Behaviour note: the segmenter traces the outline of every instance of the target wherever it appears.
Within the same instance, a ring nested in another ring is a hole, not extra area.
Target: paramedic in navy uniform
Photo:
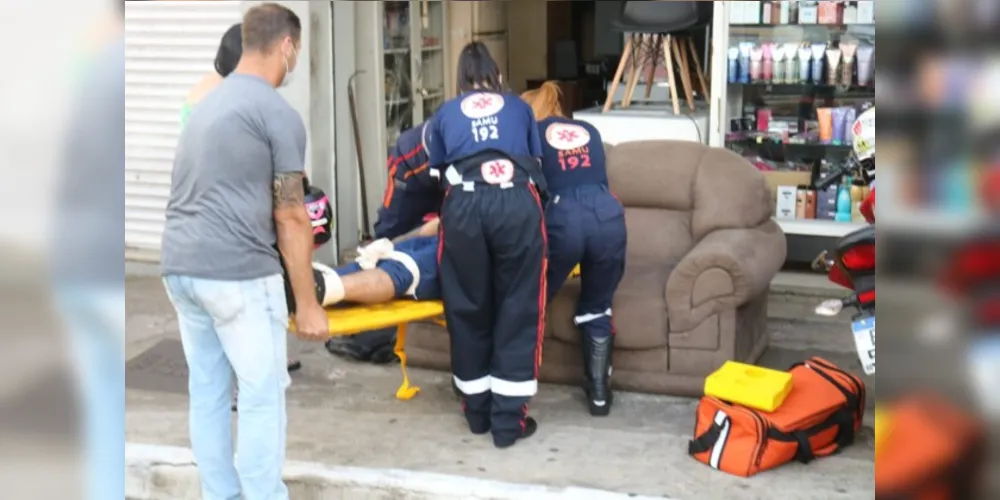
[[[505,448],[535,433],[538,424],[527,415],[527,402],[537,391],[537,377],[544,326],[546,245],[543,211],[537,184],[544,186],[539,164],[541,148],[536,122],[530,107],[515,94],[503,91],[498,67],[483,43],[473,42],[465,46],[459,58],[457,83],[460,94],[440,107],[431,123],[427,143],[431,174],[439,177],[447,192],[441,208],[440,266],[439,271],[448,330],[451,338],[451,358],[455,384],[462,395],[463,409],[471,431],[477,435],[492,431],[495,447]]]
[[[428,158],[425,145],[428,121],[402,132],[387,161],[388,179],[382,205],[378,211],[378,218],[374,227],[376,239],[383,238],[393,240],[420,227],[426,216],[438,213],[440,207],[442,194],[437,179],[429,177]]]
[[[542,165],[550,196],[546,211],[549,250],[548,283],[548,299],[554,297],[576,264],[580,264],[581,289],[574,321],[580,330],[586,381],[585,389],[591,416],[605,416],[609,414],[612,401],[610,379],[614,332],[611,317],[612,298],[624,272],[626,245],[626,227],[623,207],[609,190],[603,143],[599,132],[590,123],[566,118],[561,111],[559,87],[554,82],[545,82],[540,89],[527,92],[522,96],[533,108],[542,140],[543,156]]]

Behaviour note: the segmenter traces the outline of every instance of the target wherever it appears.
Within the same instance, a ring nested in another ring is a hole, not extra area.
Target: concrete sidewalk
[[[523,493],[515,498],[603,498],[595,491],[573,490],[569,488],[589,488],[618,494],[681,499],[706,498],[746,499],[767,498],[827,499],[872,498],[874,463],[870,429],[852,449],[806,466],[794,464],[744,480],[712,470],[686,456],[694,421],[695,400],[621,393],[611,417],[596,420],[587,416],[579,389],[544,385],[531,408],[540,425],[539,434],[505,451],[495,450],[489,437],[474,437],[465,429],[446,374],[414,369],[410,376],[424,389],[413,401],[401,402],[392,398],[399,381],[398,367],[355,364],[328,355],[322,345],[291,341],[290,350],[304,362],[304,370],[294,375],[289,394],[288,470],[294,498],[508,498],[511,491]],[[849,369],[859,370],[846,320],[817,319],[810,313],[816,298],[775,294],[770,305],[772,345],[762,364],[783,367],[817,353]],[[184,447],[188,446],[186,384],[181,373],[159,373],[162,379],[181,375],[179,391],[127,390],[126,440],[131,443]],[[197,498],[197,479],[185,454],[169,448],[131,446],[129,495],[137,499],[170,498]],[[127,280],[127,356],[132,359],[164,339],[177,338],[176,318],[157,277],[138,277]],[[352,485],[391,484],[404,475],[408,484],[458,484],[457,497],[445,492],[399,491],[380,487],[368,490],[351,490]],[[311,486],[297,486],[304,470]]]

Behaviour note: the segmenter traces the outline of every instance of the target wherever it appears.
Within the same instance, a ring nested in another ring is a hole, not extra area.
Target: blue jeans
[[[190,415],[189,422],[192,450],[200,472],[203,498],[209,500],[257,500],[287,500],[289,491],[281,479],[285,456],[287,421],[284,393],[290,382],[287,370],[287,334],[288,312],[282,276],[278,275],[246,281],[219,281],[172,275],[164,277],[165,287],[178,314],[179,329],[189,370]],[[233,394],[233,372],[238,382],[238,453],[235,459],[231,426],[231,405]]]
[[[81,405],[87,475],[86,498],[92,500],[124,498],[125,464],[124,444],[125,412],[125,370],[124,347],[125,315],[125,291],[122,285],[101,286],[86,284],[56,284],[56,299],[67,330],[69,343],[73,351],[76,377]]]

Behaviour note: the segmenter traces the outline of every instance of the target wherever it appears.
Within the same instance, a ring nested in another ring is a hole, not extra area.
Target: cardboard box
[[[746,4],[744,8],[744,23],[749,24],[761,24],[762,10],[762,1],[743,1],[742,3]]]
[[[820,1],[818,8],[818,23],[826,25],[835,25],[842,24],[843,20],[842,15],[842,6],[841,2],[833,1]]]
[[[875,2],[873,0],[869,1],[857,1],[857,23],[862,24],[875,24]]]
[[[783,220],[792,220],[796,219],[796,213],[797,185],[783,185],[777,187],[775,210],[775,218]]]
[[[843,17],[843,24],[858,24],[858,9],[856,5],[849,4],[844,8]]]
[[[772,199],[775,198],[778,186],[787,186],[810,185],[811,181],[811,173],[807,171],[773,171],[769,172],[762,172],[767,182],[771,192]]]
[[[744,24],[744,6],[746,2],[739,1],[741,2],[730,2],[730,7],[729,24]]]
[[[814,2],[809,3],[802,3],[799,7],[799,11],[798,24],[818,24],[818,5]]]
[[[779,8],[779,17],[777,21],[778,24],[789,24],[793,22],[792,13],[792,2],[787,0],[781,0]]]

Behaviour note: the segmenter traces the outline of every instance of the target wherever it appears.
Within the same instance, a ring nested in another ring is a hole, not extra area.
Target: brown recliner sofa
[[[628,238],[626,271],[613,300],[613,320],[616,331],[612,383],[616,388],[650,393],[695,396],[701,394],[705,377],[729,359],[754,363],[768,346],[767,307],[769,283],[783,264],[787,251],[784,233],[771,218],[769,189],[763,176],[747,161],[727,150],[684,141],[641,141],[607,147],[610,187],[625,207]],[[584,379],[578,328],[572,323],[581,280],[571,278],[549,305],[540,378],[546,382],[579,384]],[[407,344],[408,357],[414,365],[448,370],[450,362],[448,334],[441,326],[425,323],[410,326]]]

